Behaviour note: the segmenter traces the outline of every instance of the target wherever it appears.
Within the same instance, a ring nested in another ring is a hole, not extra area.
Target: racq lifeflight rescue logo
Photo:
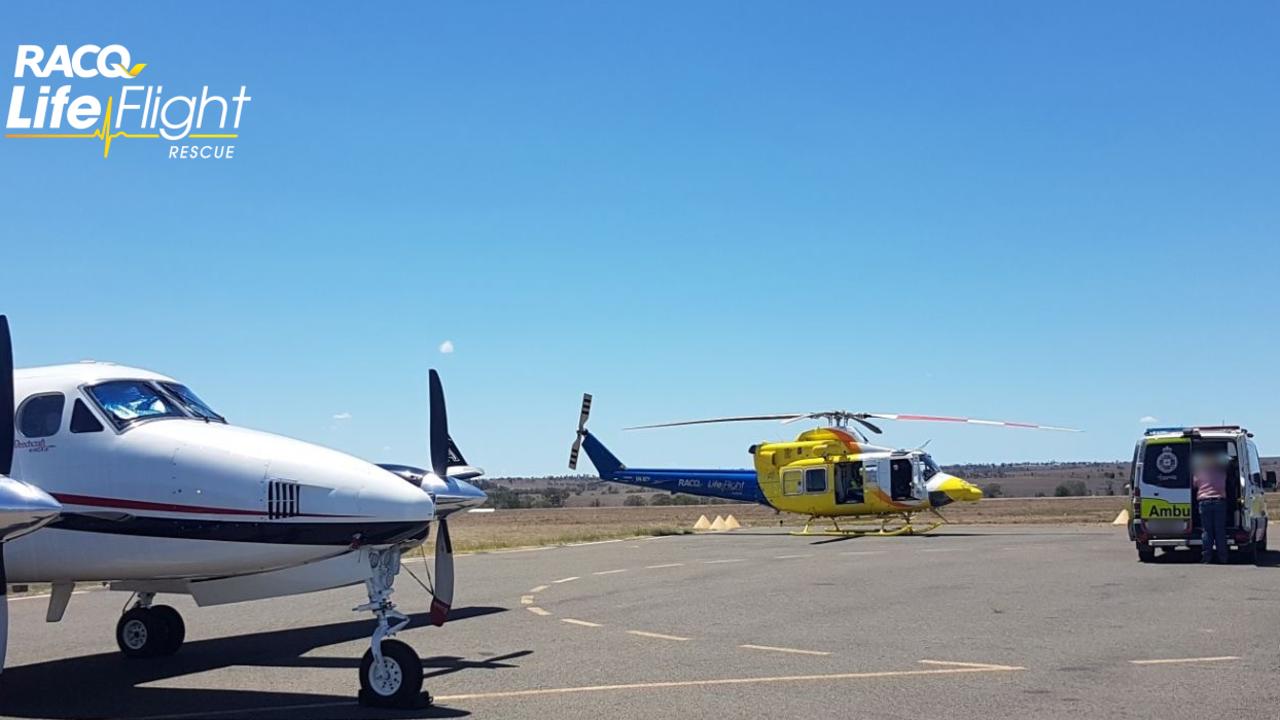
[[[128,48],[119,44],[78,46],[20,44],[17,48],[13,86],[6,118],[6,140],[96,140],[102,144],[102,158],[109,158],[114,142],[121,140],[161,140],[168,159],[232,159],[246,105],[252,100],[243,84],[235,95],[210,94],[210,85],[201,86],[198,94],[167,94],[163,85],[134,83],[149,65],[134,61]],[[105,96],[80,92],[71,82],[58,84],[58,78],[93,80],[100,87],[101,79],[122,81]]]

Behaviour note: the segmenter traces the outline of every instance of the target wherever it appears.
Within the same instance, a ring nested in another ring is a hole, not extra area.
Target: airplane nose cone
[[[60,514],[62,507],[53,497],[33,485],[0,475],[0,541],[13,539],[38,528],[51,521]]]
[[[358,502],[361,514],[386,522],[391,521],[409,521],[430,522],[436,518],[436,502],[430,494],[389,474],[386,482],[367,485],[359,491]]]

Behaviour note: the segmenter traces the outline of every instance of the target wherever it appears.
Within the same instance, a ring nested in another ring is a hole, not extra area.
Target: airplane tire
[[[144,608],[133,608],[123,614],[117,624],[116,637],[119,648],[126,657],[135,658],[153,657],[161,653],[169,642],[170,627],[165,617]]]
[[[185,638],[185,623],[180,613],[171,606],[163,605],[151,606],[150,611],[155,616],[160,618],[167,625],[167,632],[166,641],[162,647],[157,648],[157,655],[166,656],[175,654],[183,643]]]
[[[424,699],[421,691],[423,679],[423,665],[416,652],[405,643],[395,640],[382,640],[381,647],[383,662],[383,673],[377,680],[373,676],[373,656],[371,648],[365,652],[360,665],[360,703],[368,706],[412,708],[422,706]]]

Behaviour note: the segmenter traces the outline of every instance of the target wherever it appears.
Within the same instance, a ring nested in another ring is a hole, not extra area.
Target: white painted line
[[[645,566],[645,569],[658,569],[667,568],[680,567],[685,564],[677,562],[678,563],[673,563],[661,564]]]
[[[521,597],[521,604],[526,605],[532,605],[534,602],[534,595],[525,595]]]
[[[740,648],[756,650],[777,652],[806,655],[821,656],[830,656],[830,652],[808,650],[771,646],[748,644],[741,644]]]
[[[562,622],[586,627],[597,628],[602,627],[602,624],[571,618],[561,618]]]
[[[543,616],[548,616],[552,614],[541,607],[531,606],[526,608],[527,610],[536,615]]]
[[[593,572],[592,574],[596,576],[600,576],[616,574],[620,573],[627,572],[627,569],[618,569],[606,571]]]
[[[798,559],[807,558],[812,557],[812,555],[804,554],[797,554],[793,555],[786,555],[776,556],[773,558],[779,560]]]
[[[625,539],[613,539],[609,540],[596,541],[572,543],[566,544],[565,547],[578,547],[623,542]]]
[[[950,667],[931,669],[783,676],[675,681],[533,689],[452,695],[437,695],[436,700],[443,702],[570,694],[596,692],[625,691],[730,685],[750,685],[766,683],[812,682],[908,677],[1024,671],[1024,667],[994,666]]]
[[[1008,666],[986,663],[947,661],[930,660],[926,659],[917,661],[922,664],[953,667],[966,668],[994,669],[999,670],[1021,670],[1021,667]]]
[[[1134,660],[1128,661],[1132,664],[1139,665],[1152,665],[1173,664],[1217,662],[1241,660],[1240,656],[1215,656],[1213,657],[1185,658],[1153,659],[1143,660]]]
[[[541,592],[545,590],[550,586],[546,585],[539,585],[529,590],[529,593],[534,594]]]
[[[887,551],[845,551],[838,554],[845,556],[860,556],[882,554]]]
[[[637,636],[649,638],[660,639],[675,641],[687,641],[691,638],[634,630],[628,630],[627,633]]]
[[[723,559],[717,560],[703,561],[704,564],[723,564],[730,563],[745,562],[745,559]]]
[[[560,584],[568,582],[574,581],[581,578],[578,576],[572,576],[552,581],[554,585],[555,584]]]

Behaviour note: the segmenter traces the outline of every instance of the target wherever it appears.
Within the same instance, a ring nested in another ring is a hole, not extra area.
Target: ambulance
[[[1275,472],[1262,473],[1259,455],[1251,433],[1237,425],[1206,426],[1148,429],[1136,445],[1128,488],[1132,503],[1130,512],[1129,537],[1135,544],[1140,562],[1152,562],[1157,548],[1166,553],[1182,548],[1199,548],[1201,544],[1201,525],[1192,483],[1192,459],[1207,453],[1227,462],[1227,540],[1232,549],[1257,563],[1267,549],[1268,520],[1264,491],[1276,485]]]

